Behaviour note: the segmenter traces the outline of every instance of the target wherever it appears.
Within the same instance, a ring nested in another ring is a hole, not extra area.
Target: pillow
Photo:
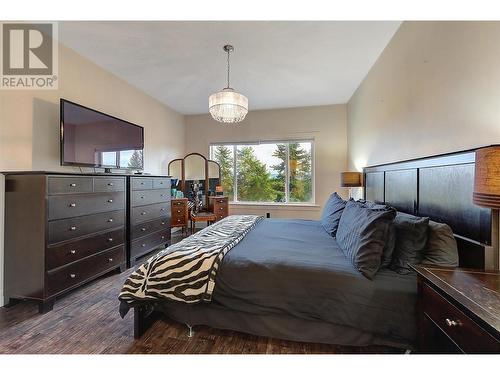
[[[392,207],[384,206],[384,208],[371,208],[361,203],[350,200],[346,204],[340,220],[337,232],[337,242],[345,255],[361,274],[370,279],[372,279],[380,267],[382,254],[384,248],[389,227],[397,212]]]
[[[390,268],[395,271],[402,274],[410,273],[409,264],[417,264],[421,262],[423,258],[423,253],[427,243],[428,235],[428,229],[429,217],[419,217],[399,212],[394,220],[394,225],[396,233],[396,242]]]
[[[458,251],[457,244],[451,229],[447,224],[434,222],[435,221],[429,221],[429,228],[427,245],[424,251],[424,258],[421,264],[449,267],[457,267],[459,263]]]
[[[386,243],[384,247],[382,257],[381,264],[380,268],[384,268],[389,266],[391,262],[396,242],[396,233],[394,225],[390,224],[392,225],[389,225],[388,232],[386,236]],[[381,209],[388,208],[386,207],[391,207],[383,204],[378,204],[372,201],[358,200],[358,202],[363,204],[370,208]]]
[[[329,198],[323,210],[321,218],[321,223],[323,227],[331,236],[335,237],[341,216],[345,206],[346,202],[335,192]]]

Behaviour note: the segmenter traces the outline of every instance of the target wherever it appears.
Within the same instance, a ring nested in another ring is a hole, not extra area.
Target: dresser
[[[209,211],[215,214],[216,215],[216,219],[217,221],[222,219],[228,216],[229,214],[229,201],[227,196],[209,196]]]
[[[6,173],[5,216],[5,289],[4,293],[8,300],[23,299],[32,299],[39,302],[39,309],[41,313],[51,310],[56,297],[97,277],[116,269],[124,270],[126,262],[125,242],[126,236],[126,176],[107,176],[72,174],[61,174],[45,172]]]
[[[183,234],[185,229],[187,233],[189,217],[188,208],[188,198],[173,198],[171,201],[171,210],[172,214],[171,225],[172,228],[177,227],[181,227]]]
[[[413,266],[418,275],[418,302],[417,306],[418,338],[419,351],[425,353],[500,353],[500,271],[485,271],[466,269],[454,269],[420,266]]]
[[[127,259],[129,267],[135,265],[141,257],[164,245],[169,246],[171,235],[171,211],[170,178],[165,176],[153,176],[146,175],[142,176],[128,176],[128,202],[129,208],[127,218],[129,230],[128,235]]]

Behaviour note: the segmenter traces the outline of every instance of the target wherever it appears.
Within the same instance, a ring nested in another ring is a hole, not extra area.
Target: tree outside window
[[[210,157],[221,165],[221,182],[224,194],[229,196],[231,201],[240,202],[265,202],[288,203],[313,203],[313,141],[285,141],[281,142],[261,142],[257,144],[223,144],[210,146]]]

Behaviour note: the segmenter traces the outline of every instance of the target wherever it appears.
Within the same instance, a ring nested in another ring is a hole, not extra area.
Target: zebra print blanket
[[[226,218],[169,247],[150,258],[135,271],[125,282],[119,297],[121,302],[120,311],[122,317],[126,314],[131,304],[137,301],[151,301],[163,299],[187,303],[210,302],[215,285],[217,271],[224,256],[229,251],[241,241],[251,229],[261,221],[264,217],[251,215],[234,215]]]

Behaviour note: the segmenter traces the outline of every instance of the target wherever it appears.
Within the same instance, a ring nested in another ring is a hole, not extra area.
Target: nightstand
[[[468,269],[418,266],[412,266],[418,275],[418,295],[417,312],[419,353],[500,353],[500,271],[484,271]]]
[[[217,221],[222,219],[228,216],[229,214],[229,201],[227,196],[209,196],[209,211],[215,214],[216,215],[216,219]]]
[[[181,227],[182,233],[183,234],[186,228],[186,235],[188,231],[188,222],[189,218],[188,209],[188,198],[171,198],[171,227],[173,228],[177,227]]]

